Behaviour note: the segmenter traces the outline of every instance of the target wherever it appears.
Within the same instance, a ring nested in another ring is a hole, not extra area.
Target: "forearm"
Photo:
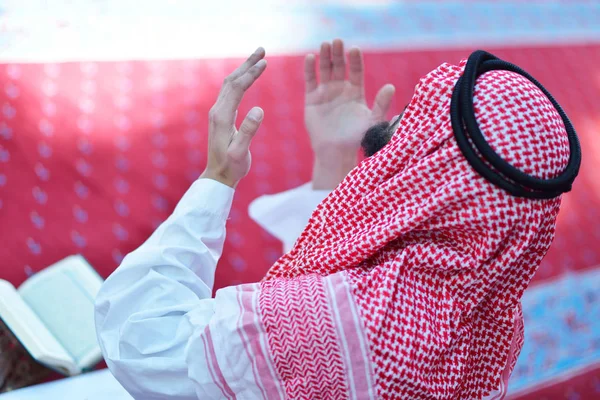
[[[343,150],[332,148],[325,151],[321,151],[315,154],[313,166],[312,183],[313,190],[332,190],[336,188],[346,176],[357,164],[357,151],[349,150]]]

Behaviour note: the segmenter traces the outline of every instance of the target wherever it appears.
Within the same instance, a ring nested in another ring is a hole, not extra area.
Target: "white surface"
[[[34,386],[18,390],[0,395],[1,400],[88,400],[130,400],[132,398],[116,380],[106,368],[104,370],[92,372],[79,376]]]

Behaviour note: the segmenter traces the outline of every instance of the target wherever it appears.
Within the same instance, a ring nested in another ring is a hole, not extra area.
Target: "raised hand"
[[[364,69],[362,53],[356,47],[349,51],[347,63],[343,42],[338,39],[331,44],[326,42],[322,44],[318,63],[320,79],[318,82],[316,73],[317,61],[314,54],[307,55],[305,61],[305,122],[315,156],[315,167],[313,173],[313,187],[320,189],[333,189],[356,164],[356,157],[362,137],[367,129],[373,125],[384,120],[391,103],[395,90],[393,85],[389,84],[382,87],[376,95],[373,107],[369,108],[365,100],[364,85]]]
[[[235,126],[235,122],[238,107],[246,90],[253,84],[264,71],[266,67],[265,50],[261,47],[256,50],[245,62],[226,78],[215,103],[209,113],[208,160],[206,169],[201,177],[215,180],[234,188],[240,180],[248,174],[251,163],[251,158],[249,146],[263,119],[264,113],[262,109],[258,107],[252,108],[243,121],[238,131]]]

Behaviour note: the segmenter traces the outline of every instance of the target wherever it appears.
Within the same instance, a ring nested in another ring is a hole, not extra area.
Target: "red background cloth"
[[[34,64],[0,64],[0,254],[2,265],[0,277],[18,285],[33,273],[73,253],[82,253],[104,278],[109,275],[128,252],[136,248],[170,212],[191,182],[197,178],[205,165],[207,115],[224,77],[237,66],[239,60],[211,60]],[[303,97],[302,58],[293,56],[270,57],[267,72],[248,93],[239,112],[240,120],[254,104],[263,107],[267,116],[252,146],[253,166],[249,176],[239,185],[228,225],[228,235],[222,259],[217,270],[216,287],[258,281],[281,253],[281,244],[252,222],[247,215],[248,204],[257,196],[291,188],[310,180],[312,155],[303,123]],[[600,45],[584,46],[488,49],[493,53],[524,68],[546,86],[570,116],[580,137],[583,150],[582,170],[572,193],[565,196],[559,220],[556,241],[535,278],[536,283],[576,269],[592,268],[600,263],[600,186],[594,172],[600,168],[600,142],[595,138],[600,122],[600,74]],[[474,49],[372,53],[366,54],[367,94],[369,100],[380,86],[391,81],[398,88],[392,115],[399,112],[408,101],[419,78],[442,62],[457,63]]]

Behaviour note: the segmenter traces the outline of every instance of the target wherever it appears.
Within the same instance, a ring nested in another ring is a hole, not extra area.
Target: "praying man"
[[[316,56],[308,55],[305,62],[306,98],[305,120],[316,159],[312,183],[286,197],[275,224],[260,206],[250,212],[273,232],[280,230],[288,252],[271,267],[261,282],[222,288],[212,297],[214,275],[226,235],[225,226],[237,184],[251,168],[250,144],[264,117],[263,109],[253,107],[237,129],[234,123],[240,99],[266,69],[265,52],[261,47],[227,78],[209,115],[207,169],[183,196],[170,217],[138,249],[129,254],[103,285],[96,300],[95,317],[99,341],[110,371],[135,399],[502,399],[523,343],[523,321],[520,299],[552,242],[562,193],[569,191],[580,166],[580,149],[574,129],[558,104],[538,82],[519,68],[480,50],[458,65],[443,64],[422,78],[403,114],[384,122],[395,90],[388,84],[377,93],[372,109],[365,104],[362,54],[355,48],[346,56],[341,40],[322,45],[319,58],[319,82],[316,77]],[[367,157],[357,165],[356,154],[361,144]],[[315,208],[307,215],[295,217],[297,209]]]

